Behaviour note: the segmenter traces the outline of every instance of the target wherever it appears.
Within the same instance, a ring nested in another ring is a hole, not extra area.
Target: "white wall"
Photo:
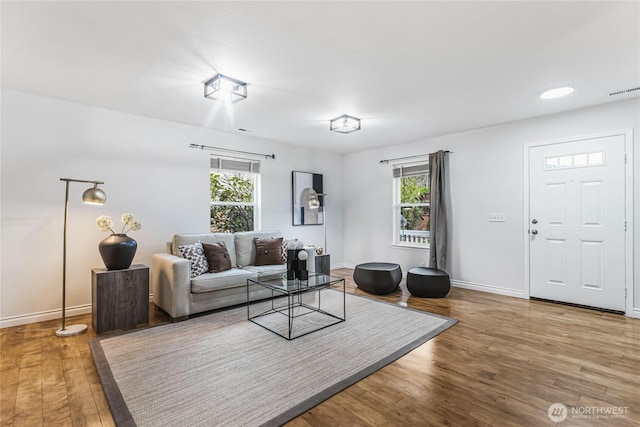
[[[528,296],[528,289],[524,289],[524,244],[525,234],[523,198],[523,145],[529,143],[606,131],[633,128],[635,168],[634,243],[635,248],[634,263],[634,307],[640,307],[640,153],[638,141],[640,134],[640,100],[636,98],[615,103],[429,139],[424,141],[351,154],[345,157],[345,261],[349,267],[365,261],[387,261],[400,263],[404,271],[427,259],[428,252],[392,247],[392,188],[391,165],[380,165],[378,160],[429,153],[440,149],[453,151],[449,156],[450,192],[451,206],[449,269],[452,279],[460,286],[518,296]],[[506,223],[488,223],[489,213],[506,213]]]
[[[72,103],[10,91],[2,91],[1,226],[0,321],[1,327],[60,317],[61,295],[64,184],[59,178],[102,180],[108,201],[104,206],[85,206],[80,200],[86,185],[72,183],[70,189],[67,286],[67,315],[91,311],[91,268],[103,267],[97,248],[98,243],[107,236],[96,228],[95,217],[110,214],[118,225],[122,212],[132,212],[143,224],[143,229],[129,234],[138,241],[138,249],[134,262],[151,266],[151,254],[164,251],[164,243],[177,232],[207,232],[209,223],[209,152],[187,148],[192,143],[276,154],[276,160],[263,159],[261,176],[262,212],[261,229],[280,229],[285,237],[297,237],[310,244],[323,242],[322,226],[293,227],[291,215],[291,170],[323,173],[326,192],[331,195],[328,245],[331,250],[332,264],[339,267],[343,262],[343,157],[337,154],[307,149]]]
[[[276,154],[276,160],[262,160],[262,229],[280,229],[283,235],[314,243],[322,243],[322,226],[291,226],[291,170],[323,173],[329,204],[329,246],[334,267],[376,260],[398,262],[405,271],[428,258],[425,251],[391,247],[392,187],[390,165],[379,165],[378,160],[448,149],[451,198],[451,275],[457,285],[518,296],[526,295],[523,278],[523,144],[608,130],[634,128],[635,150],[634,261],[635,307],[640,307],[640,135],[640,100],[636,99],[405,144],[343,156],[189,126],[10,91],[2,91],[0,295],[0,327],[60,317],[64,186],[60,177],[103,180],[108,203],[99,207],[81,204],[82,184],[71,184],[68,250],[68,314],[90,311],[90,270],[103,265],[96,246],[107,235],[96,228],[94,218],[105,213],[117,219],[122,212],[132,211],[143,223],[143,230],[131,234],[140,245],[134,262],[151,265],[151,254],[164,251],[164,242],[177,232],[200,232],[208,229],[208,189],[209,153],[187,148],[189,143],[210,145]],[[505,223],[488,223],[488,213],[503,212],[508,217]]]

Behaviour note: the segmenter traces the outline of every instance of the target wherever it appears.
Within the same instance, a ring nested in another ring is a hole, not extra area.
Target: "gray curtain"
[[[447,211],[444,191],[445,171],[445,152],[441,150],[437,152],[429,154],[430,194],[430,244],[429,267],[441,269],[446,271],[447,235]]]

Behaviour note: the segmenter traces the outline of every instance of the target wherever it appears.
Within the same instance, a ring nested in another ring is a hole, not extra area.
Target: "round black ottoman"
[[[450,282],[449,275],[444,271],[434,268],[416,267],[410,269],[407,275],[406,283],[409,291],[413,296],[427,298],[441,298],[446,296],[450,290]]]
[[[388,294],[396,290],[402,278],[402,272],[400,266],[394,263],[372,262],[357,265],[353,274],[353,278],[358,287],[367,292],[379,295]]]

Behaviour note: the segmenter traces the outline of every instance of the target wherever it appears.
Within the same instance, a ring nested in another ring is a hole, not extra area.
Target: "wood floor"
[[[640,320],[578,308],[453,288],[447,298],[435,300],[412,298],[404,288],[385,297],[370,297],[459,319],[459,323],[405,356],[291,421],[288,426],[535,426],[554,425],[546,414],[551,403],[561,403],[569,408],[569,418],[557,425],[640,426]],[[88,347],[88,340],[96,335],[90,326],[87,334],[64,338],[54,336],[60,321],[50,321],[0,330],[1,426],[109,426],[114,424]],[[348,292],[364,295],[351,281],[352,270],[343,269],[332,273],[346,278]],[[150,307],[151,324],[167,322],[167,315]],[[612,407],[627,413],[619,418],[606,418],[603,412],[593,415],[593,411],[608,411]],[[70,319],[68,323],[92,323],[88,315]],[[583,413],[572,414],[572,407]]]

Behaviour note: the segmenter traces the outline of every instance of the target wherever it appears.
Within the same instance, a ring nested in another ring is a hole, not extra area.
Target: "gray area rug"
[[[246,307],[235,308],[173,324],[160,326],[115,336],[90,340],[90,346],[112,414],[118,426],[240,426],[281,425],[400,357],[455,324],[456,320],[348,294],[346,298],[346,321],[290,341],[246,320]],[[342,310],[342,292],[327,290],[322,292],[322,307]]]

